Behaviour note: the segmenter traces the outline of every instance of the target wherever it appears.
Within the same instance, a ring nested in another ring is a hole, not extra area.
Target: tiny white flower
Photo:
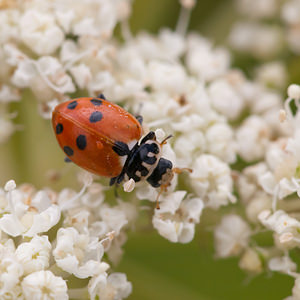
[[[14,289],[17,284],[19,283],[20,279],[20,278],[23,274],[23,266],[18,260],[16,256],[14,251],[15,251],[13,243],[11,248],[9,244],[5,245],[0,244],[0,285],[1,286],[0,293],[0,299],[7,292]]]
[[[259,67],[256,71],[256,76],[258,81],[263,84],[269,86],[267,85],[275,86],[284,87],[286,83],[287,77],[287,71],[284,64],[281,62],[277,61],[269,63],[266,63]]]
[[[6,209],[7,213],[0,218],[0,228],[9,235],[16,236],[21,235],[31,237],[39,233],[48,231],[53,226],[57,224],[60,218],[60,210],[58,206],[54,204],[51,204],[48,194],[44,191],[40,191],[33,196],[32,198],[19,190],[14,190],[8,193],[8,205]]]
[[[300,86],[296,84],[292,84],[290,85],[289,86],[287,92],[289,97],[293,99],[298,100],[300,99]]]
[[[102,206],[99,211],[99,215],[103,221],[108,225],[109,231],[113,231],[112,230],[116,232],[116,234],[119,234],[120,230],[128,223],[128,221],[124,212],[124,211],[116,207],[111,208],[107,206]]]
[[[18,24],[20,17],[20,13],[18,10],[14,9],[2,9],[0,13],[0,44],[4,44],[10,41],[17,40],[18,40],[19,37]]]
[[[69,33],[70,31],[72,22],[75,16],[75,14],[73,10],[66,10],[62,11],[56,10],[55,13],[56,19],[58,23],[63,29],[65,33]]]
[[[230,172],[229,166],[220,160],[216,157],[212,155],[207,154],[203,154],[197,158],[194,162],[193,167],[193,172],[189,175],[191,179],[190,182],[196,193],[203,199],[206,206],[216,209],[223,205],[227,205],[229,201],[230,202],[235,202],[236,200],[232,193],[233,183]]]
[[[295,262],[293,262],[289,256],[283,256],[281,257],[274,257],[269,260],[268,265],[269,269],[273,271],[276,271],[289,274],[291,272],[295,272],[297,268],[297,266]]]
[[[185,92],[185,86],[186,76],[185,71],[181,65],[177,64],[158,61],[150,61],[148,68],[148,74],[149,78],[148,78],[150,86],[154,88],[154,90],[159,91],[163,90],[168,92],[172,95],[179,95]]]
[[[68,211],[65,217],[64,222],[64,226],[67,227],[74,227],[78,232],[82,233],[86,233],[88,230],[88,224],[89,218],[91,213],[87,210],[82,208],[76,208],[78,209],[68,210]]]
[[[14,66],[15,67],[21,63],[22,62],[28,59],[27,55],[26,55],[15,46],[14,44],[6,43],[7,44],[3,45],[3,51],[5,55],[5,60],[10,66]]]
[[[9,192],[15,189],[16,188],[16,184],[14,180],[10,180],[5,184],[4,189],[5,191]]]
[[[69,39],[64,41],[60,49],[59,56],[59,60],[63,63],[65,64],[68,63],[75,61],[77,61],[78,57],[80,57],[79,51],[78,47],[79,48],[78,44],[76,44],[73,40],[69,40]]]
[[[259,188],[259,177],[267,172],[267,168],[266,164],[264,162],[249,166],[243,169],[243,173],[239,175],[238,180],[238,189],[239,195],[244,203],[248,203],[255,195],[255,194]]]
[[[81,63],[77,66],[72,67],[70,68],[70,72],[74,78],[75,80],[75,81],[80,89],[83,89],[87,87],[92,78],[92,74],[90,68],[86,65]]]
[[[98,275],[97,277],[93,277],[90,281],[88,286],[91,299],[94,300],[96,297],[102,300],[111,300],[109,299],[121,300],[127,298],[131,294],[132,290],[132,283],[128,282],[125,274],[121,273],[112,273],[107,277],[103,275]]]
[[[282,45],[281,41],[283,37],[281,28],[277,27],[273,25],[268,25],[252,22],[239,22],[234,25],[232,29],[229,37],[230,43],[234,48],[240,51],[248,52],[257,57],[264,59],[273,56],[278,53]]]
[[[101,184],[93,182],[87,189],[87,191],[85,194],[81,196],[80,201],[86,206],[91,209],[99,207],[103,202],[104,200],[105,195],[104,194],[104,188]]]
[[[25,275],[48,268],[50,255],[51,245],[48,240],[48,236],[34,236],[30,242],[24,242],[20,244],[16,250],[16,256],[19,262],[23,264],[24,274]]]
[[[296,0],[289,0],[284,3],[281,10],[281,14],[282,18],[285,22],[289,24],[294,25],[299,23],[300,11],[300,6],[298,1]]]
[[[264,155],[269,142],[271,138],[271,133],[270,128],[264,119],[254,115],[252,115],[246,119],[238,129],[236,133],[237,141],[237,150],[239,155],[245,160],[249,162],[263,158]]]
[[[227,81],[222,79],[214,80],[210,85],[208,89],[209,96],[210,96],[213,107],[219,112],[226,116],[229,120],[233,120],[239,117],[244,107],[244,103],[243,99]]]
[[[27,10],[21,18],[20,23],[20,32],[22,41],[32,50],[39,55],[45,55],[52,54],[62,43],[64,39],[64,34],[60,28],[60,27],[56,25],[55,20],[51,14],[43,13],[36,10]]]
[[[89,281],[88,286],[88,290],[91,300],[95,300],[99,292],[104,290],[107,284],[107,273],[105,272],[103,273],[102,273],[92,277]]]
[[[90,94],[94,94],[100,91],[103,91],[107,97],[110,97],[111,92],[114,87],[116,84],[116,80],[109,71],[100,71],[94,75],[89,85],[88,89]]]
[[[196,129],[199,128],[204,127],[205,121],[205,119],[197,114],[194,113],[189,115],[184,115],[176,122],[172,122],[171,125],[172,129],[177,131],[186,133],[187,132],[191,132],[192,135]]]
[[[116,2],[114,1],[108,2],[104,0],[100,0],[94,5],[90,5],[86,8],[80,8],[85,10],[85,14],[79,13],[79,15],[75,17],[73,21],[72,32],[76,35],[82,36],[83,35],[101,36],[103,38],[108,38],[110,37],[115,26],[117,21],[117,15]]]
[[[160,209],[156,209],[152,220],[154,228],[158,230],[159,234],[172,242],[188,243],[192,240],[194,236],[195,226],[196,223],[199,223],[201,214],[204,206],[202,201],[200,198],[196,198],[183,200],[186,194],[186,191],[176,191],[163,198],[160,204]]]
[[[294,218],[290,217],[287,213],[282,210],[278,210],[272,214],[270,210],[265,210],[260,213],[258,217],[261,222],[263,225],[279,234],[281,234],[287,232],[291,232],[296,234],[300,228],[300,222]]]
[[[250,17],[259,19],[260,18],[269,18],[275,15],[276,11],[278,8],[278,1],[274,0],[238,0],[237,2],[236,0],[237,7],[241,13]]]
[[[214,235],[215,236],[215,240],[216,254],[220,257],[226,257],[239,255],[242,251],[242,250],[248,246],[251,230],[248,224],[240,217],[236,215],[228,215],[223,217],[220,224],[216,227]]]
[[[191,166],[195,157],[199,153],[203,153],[206,148],[206,142],[204,134],[199,130],[192,130],[192,131],[184,133],[176,138],[174,146],[174,150],[176,154],[177,158],[177,160],[182,167],[187,166]]]
[[[69,299],[67,291],[67,285],[65,281],[61,277],[55,276],[52,272],[47,270],[46,271],[38,271],[30,274],[25,277],[22,282],[22,289],[26,300],[32,299],[33,300],[43,299],[52,300],[58,299],[65,300]]]
[[[33,62],[30,60],[27,59],[20,62],[12,77],[12,83],[16,85],[18,87],[24,88],[29,86],[31,81],[37,74],[36,69]]]
[[[102,244],[97,240],[99,239],[91,237],[87,234],[80,234],[76,229],[72,227],[66,228],[59,228],[57,235],[57,243],[56,248],[52,251],[57,265],[65,271],[75,275],[76,277],[81,278],[86,278],[100,273],[104,266],[108,264],[101,262],[104,251]]]
[[[230,56],[228,52],[223,48],[219,48],[213,49],[212,45],[208,40],[204,38],[194,34],[190,34],[187,41],[188,43],[188,47],[186,57],[186,61],[187,67],[191,72],[197,76],[202,80],[212,80],[221,76],[228,70],[230,63]]]
[[[126,275],[123,273],[113,273],[108,276],[107,281],[108,286],[110,286],[114,288],[115,292],[115,298],[118,299],[124,299],[128,297],[131,294],[132,290],[132,285],[127,279]]]
[[[300,299],[300,277],[297,277],[295,280],[295,281],[292,291],[292,296],[293,294],[292,300],[296,300]]]
[[[15,101],[19,101],[21,97],[21,94],[19,90],[17,89],[15,89],[5,84],[2,84],[2,86],[0,86],[0,102],[3,103],[7,103]]]
[[[226,162],[231,163],[235,162],[236,158],[236,147],[235,143],[233,139],[234,133],[230,126],[225,123],[218,123],[208,128],[205,134],[207,145],[206,143],[207,150],[209,153],[214,155]]]
[[[75,88],[71,78],[65,71],[63,67],[59,61],[55,58],[50,56],[42,56],[35,64],[35,65],[39,74],[49,87],[60,93],[74,92]]]
[[[247,204],[246,209],[246,214],[248,218],[251,222],[256,223],[259,221],[258,216],[260,212],[264,210],[271,209],[272,205],[272,198],[268,195],[264,193],[258,193],[252,197],[251,201]]]
[[[274,239],[276,246],[280,249],[286,250],[292,248],[299,245],[300,240],[300,236],[299,232],[300,228],[300,222],[297,220],[291,217],[285,212],[281,210],[277,210],[273,215],[270,210],[265,210],[260,213],[258,217],[261,223],[266,227],[271,230],[275,231]]]
[[[239,267],[244,270],[253,273],[259,273],[263,271],[263,263],[259,255],[258,251],[255,250],[251,248],[247,248],[245,252],[243,254],[239,262]]]

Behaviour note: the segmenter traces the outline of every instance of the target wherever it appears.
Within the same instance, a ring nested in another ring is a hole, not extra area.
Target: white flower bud
[[[15,189],[16,188],[16,184],[14,180],[9,180],[5,185],[4,190],[8,192],[9,192]]]
[[[130,179],[123,184],[124,191],[127,192],[132,192],[134,190],[135,186],[135,182],[132,178]]]
[[[251,230],[248,224],[240,217],[236,215],[228,215],[223,217],[221,223],[216,227],[215,232],[215,240],[216,252],[219,257],[224,257],[235,256],[239,254],[242,250],[248,246],[249,238],[250,238]]]
[[[196,2],[196,0],[180,0],[180,4],[187,9],[191,9],[195,6]]]
[[[298,100],[300,99],[300,85],[295,84],[291,84],[290,86],[289,84],[288,90],[287,92],[289,97],[293,99]]]
[[[262,262],[259,256],[258,252],[250,248],[248,248],[242,256],[239,262],[239,267],[244,270],[249,272],[256,273],[262,272],[263,268]]]

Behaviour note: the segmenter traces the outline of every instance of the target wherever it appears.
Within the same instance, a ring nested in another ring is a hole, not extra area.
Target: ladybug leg
[[[116,177],[114,177],[110,179],[109,186],[111,186],[115,184],[117,180],[118,176]]]
[[[65,156],[64,161],[67,163],[73,162],[72,161],[70,158],[66,157]]]
[[[102,93],[98,95],[97,98],[101,98],[102,99],[107,100],[105,96],[104,97],[104,93],[103,95]]]
[[[116,141],[112,147],[113,150],[120,156],[124,156],[129,154],[130,152],[130,150],[127,144],[123,142],[119,141],[117,141],[117,143]]]
[[[135,117],[140,124],[141,126],[143,122],[143,117],[140,115],[136,115]]]
[[[147,142],[145,141],[152,140],[156,140],[156,137],[155,132],[151,131],[141,140],[140,145],[141,145],[145,143]]]
[[[119,175],[110,179],[110,183],[109,184],[110,186],[114,185],[116,186],[121,183],[124,179],[125,175],[125,173],[123,170]]]

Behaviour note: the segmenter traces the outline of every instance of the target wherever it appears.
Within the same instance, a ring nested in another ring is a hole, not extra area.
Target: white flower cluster
[[[93,182],[91,175],[81,175],[85,187],[78,193],[66,188],[58,193],[48,189],[37,191],[29,184],[16,188],[14,181],[9,181],[0,192],[0,266],[1,297],[17,299],[66,299],[70,298],[115,300],[127,298],[133,289],[125,274],[110,272],[108,263],[103,261],[104,253],[113,265],[120,260],[128,226],[135,221],[137,213],[137,200],[160,201],[160,208],[153,211],[152,224],[160,235],[172,242],[189,243],[194,237],[196,227],[205,208],[216,210],[239,201],[244,205],[246,218],[233,214],[225,215],[215,230],[216,253],[219,257],[240,256],[240,268],[253,273],[260,273],[267,265],[269,270],[282,272],[296,277],[294,299],[300,294],[300,276],[295,272],[296,267],[288,255],[288,250],[299,245],[300,223],[295,215],[290,214],[298,205],[297,201],[300,194],[299,175],[300,148],[299,115],[291,112],[290,103],[294,101],[299,109],[300,87],[295,85],[290,86],[284,111],[280,94],[268,86],[283,86],[286,78],[285,68],[278,62],[267,63],[258,69],[255,81],[251,81],[239,70],[230,68],[231,56],[225,48],[215,46],[197,33],[185,33],[190,11],[196,1],[181,0],[182,10],[176,30],[163,29],[156,35],[140,33],[132,37],[127,20],[131,9],[130,0],[54,0],[48,1],[30,0],[0,10],[0,78],[3,82],[0,88],[0,100],[6,108],[11,101],[19,101],[25,88],[37,101],[42,116],[49,119],[55,105],[69,99],[74,92],[93,97],[103,92],[107,99],[119,103],[130,111],[143,115],[145,132],[155,129],[158,139],[163,140],[166,133],[174,135],[169,143],[163,147],[163,155],[171,161],[175,167],[193,169],[180,178],[182,189],[177,189],[177,174],[166,192],[162,193],[146,184],[137,185],[136,190],[112,207],[106,201],[107,193],[102,185]],[[233,27],[231,42],[239,49],[255,52],[260,58],[278,53],[284,35],[282,29],[258,24],[257,20],[273,17],[280,3],[273,0],[239,0],[238,4],[241,11],[251,17],[251,22]],[[11,117],[5,108],[0,114],[0,142],[8,138],[15,129]],[[254,244],[255,234],[266,229],[274,231],[274,247],[267,248]],[[285,2],[287,30],[295,27],[293,22],[299,22],[295,8],[296,0]],[[71,275],[79,279],[89,279],[86,287],[75,291],[67,288],[66,278]],[[119,22],[123,36],[122,43],[114,37],[113,30]],[[131,192],[135,186],[128,180],[124,189]]]
[[[238,11],[241,15],[241,20],[236,23],[231,30],[229,40],[234,49],[240,51],[249,53],[257,58],[263,59],[273,57],[279,54],[283,47],[287,44],[289,49],[296,54],[300,54],[300,4],[298,0],[289,0],[285,1],[277,0],[236,0],[236,6]],[[270,20],[278,20],[278,16],[282,25],[277,22],[270,22]]]
[[[16,188],[15,182],[11,179],[0,192],[1,197],[0,240],[0,299],[65,299],[74,298],[81,299],[90,297],[90,299],[123,299],[128,297],[132,289],[131,283],[127,281],[125,273],[108,273],[109,264],[102,260],[105,252],[112,262],[117,261],[122,253],[121,249],[124,239],[126,226],[135,218],[135,206],[120,202],[117,206],[111,207],[103,203],[103,197],[97,184],[88,179],[79,195],[70,190],[63,190],[58,194],[51,190],[43,190],[37,191],[31,186],[26,185]],[[90,278],[87,286],[72,295],[72,290],[67,288],[67,277],[71,274],[80,279]],[[96,213],[92,207],[97,202],[99,209]],[[63,218],[63,224],[60,228],[55,227]],[[97,190],[97,194],[91,191]],[[91,200],[92,195],[95,199]],[[53,232],[49,233],[50,228]]]
[[[216,250],[219,257],[241,256],[239,266],[246,271],[254,273],[262,272],[267,265],[268,270],[279,272],[290,275],[296,279],[293,294],[289,299],[299,299],[299,281],[300,275],[297,271],[297,264],[293,262],[289,255],[290,250],[300,247],[300,223],[298,214],[300,191],[300,175],[299,170],[300,162],[299,149],[300,91],[300,86],[293,84],[288,87],[288,97],[285,103],[285,109],[278,112],[278,123],[281,119],[283,130],[274,140],[268,142],[264,151],[264,156],[261,161],[245,168],[237,175],[237,185],[239,197],[244,205],[247,221],[236,215],[228,215],[224,217],[215,231]],[[266,230],[273,232],[274,245],[270,247],[263,247],[255,243],[255,235]],[[291,102],[296,105],[296,112],[292,111]],[[251,224],[256,228],[251,230]]]

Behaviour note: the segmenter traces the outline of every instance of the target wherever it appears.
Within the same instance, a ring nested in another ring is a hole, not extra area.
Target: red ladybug
[[[173,176],[172,164],[171,161],[161,157],[161,150],[162,146],[165,142],[160,143],[156,141],[156,137],[154,132],[150,131],[145,137],[141,139],[143,131],[140,123],[142,119],[136,118],[119,106],[106,100],[101,94],[98,98],[91,98],[85,97],[72,100],[60,104],[54,109],[52,119],[52,124],[59,144],[67,156],[67,158],[84,169],[101,176],[111,177],[110,185],[120,183],[124,180],[132,179],[136,182],[143,180],[147,180],[153,187],[166,187],[170,182]]]

